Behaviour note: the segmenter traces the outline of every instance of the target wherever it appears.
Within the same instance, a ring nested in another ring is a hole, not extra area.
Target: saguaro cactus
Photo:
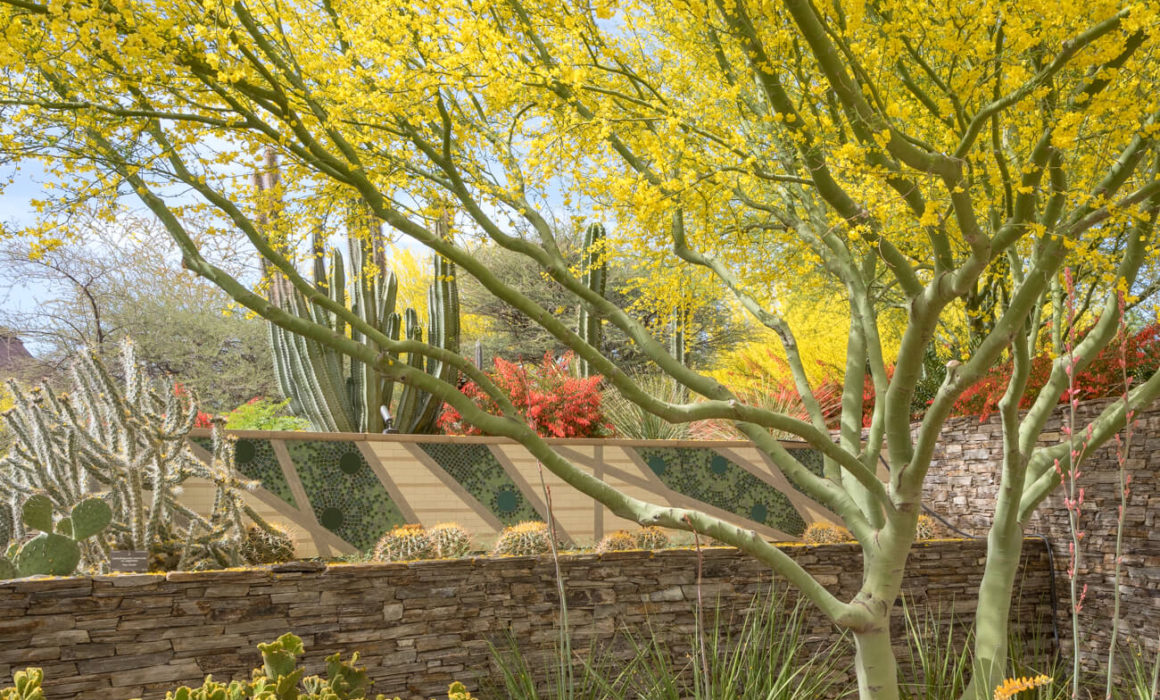
[[[594,223],[587,228],[584,239],[582,266],[582,281],[591,290],[603,298],[607,280],[607,258],[605,248],[605,229],[600,223]],[[578,334],[588,345],[600,349],[602,341],[602,319],[589,313],[585,306],[581,303],[578,316]],[[584,377],[591,376],[592,372],[588,362],[581,357],[577,363],[580,375]]]
[[[348,357],[329,347],[271,324],[269,329],[277,379],[283,393],[290,398],[292,411],[308,419],[316,430],[346,432],[383,432],[389,413],[395,429],[407,433],[432,433],[442,401],[408,384],[396,393],[394,383],[383,379],[370,365]],[[379,223],[364,218],[362,231],[348,229],[350,280],[343,256],[336,248],[330,252],[329,271],[323,254],[324,242],[319,233],[314,235],[313,281],[317,289],[358,315],[364,322],[394,340],[401,338],[424,341],[424,329],[415,310],[396,311],[397,281],[394,273],[385,269],[386,260]],[[426,343],[455,352],[459,351],[459,298],[454,265],[432,252],[433,281],[428,289],[429,311],[426,328]],[[311,304],[283,278],[275,278],[271,286],[271,299],[301,318],[326,325],[338,334],[347,334],[347,322],[335,314]],[[414,353],[404,361],[446,381],[451,378],[452,368],[444,363]],[[358,342],[375,344],[359,330],[351,327],[349,337]],[[439,221],[438,229],[447,236],[447,220]]]

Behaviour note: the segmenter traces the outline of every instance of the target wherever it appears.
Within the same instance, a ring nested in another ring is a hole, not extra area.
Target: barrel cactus
[[[826,521],[818,521],[809,524],[802,537],[807,544],[832,544],[853,541],[851,533],[845,528]]]
[[[637,549],[638,547],[636,539],[631,533],[623,530],[618,530],[607,535],[596,545],[595,552],[599,554],[616,551],[623,551]]]
[[[494,555],[523,556],[545,554],[552,550],[551,535],[547,524],[537,521],[525,521],[504,529],[497,540],[492,553]]]
[[[436,558],[457,558],[465,555],[471,550],[471,539],[469,534],[466,530],[455,523],[438,523],[427,532],[432,551],[432,555]]]
[[[927,540],[936,538],[939,534],[937,525],[932,517],[925,515],[919,515],[916,526],[916,540]]]
[[[432,554],[432,546],[428,535],[420,525],[408,524],[393,529],[382,536],[375,548],[374,558],[379,561],[406,561],[430,558]]]
[[[241,545],[241,553],[244,560],[251,565],[271,564],[281,562],[289,561],[295,558],[295,548],[293,538],[282,528],[268,523],[266,527],[255,525],[248,527]]]
[[[653,550],[664,549],[670,545],[670,538],[661,528],[655,527],[644,527],[635,533],[634,536],[636,547],[645,550]]]

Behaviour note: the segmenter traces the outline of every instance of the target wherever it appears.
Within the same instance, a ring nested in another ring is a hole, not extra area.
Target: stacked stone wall
[[[553,561],[545,556],[361,565],[336,565],[317,571],[260,569],[20,580],[0,583],[0,676],[29,665],[44,668],[48,700],[82,697],[91,700],[164,697],[164,691],[179,684],[197,684],[210,672],[219,680],[244,677],[259,663],[255,645],[291,631],[304,639],[310,672],[319,672],[325,655],[359,651],[378,692],[390,697],[431,698],[444,693],[454,678],[489,697],[485,686],[495,673],[490,645],[505,647],[512,638],[531,655],[551,649],[558,634],[559,607]],[[613,642],[626,629],[640,638],[656,632],[679,659],[689,650],[696,623],[698,553],[682,550],[567,555],[560,558],[573,645],[578,650],[612,643],[618,655],[628,651]],[[936,541],[917,544],[911,556],[904,590],[914,614],[936,611],[964,626],[970,622],[985,553],[984,544],[974,541]],[[768,568],[731,548],[703,549],[701,595],[728,624],[737,625],[755,596],[769,593],[773,578]],[[1013,614],[1025,634],[1045,639],[1049,607],[1046,553],[1041,543],[1028,541]],[[856,545],[789,546],[785,550],[839,596],[851,597],[861,584],[860,552]],[[813,644],[837,639],[834,629],[815,615],[806,630]],[[900,604],[894,621],[898,634],[904,626]]]
[[[1121,583],[1121,639],[1139,646],[1153,659],[1160,644],[1160,406],[1138,414],[1124,465],[1132,480],[1125,518]],[[1088,587],[1079,617],[1085,662],[1096,667],[1106,658],[1113,621],[1115,540],[1120,500],[1118,446],[1112,441],[1082,463],[1078,485],[1085,489],[1080,528],[1083,533],[1078,577],[1079,588]],[[981,420],[976,417],[952,419],[943,430],[925,485],[926,503],[965,533],[985,537],[993,513],[1002,460],[1002,434],[997,415]],[[1062,489],[1057,489],[1031,518],[1024,533],[1046,535],[1055,553],[1061,615],[1068,615],[1068,562],[1071,537]],[[1052,445],[1068,439],[1061,429],[1069,415],[1063,407],[1054,414],[1040,437],[1040,445]],[[1082,428],[1108,404],[1103,400],[1079,405],[1076,424]],[[1068,631],[1070,620],[1066,617],[1059,622]],[[1068,633],[1063,640],[1066,647],[1071,639]]]

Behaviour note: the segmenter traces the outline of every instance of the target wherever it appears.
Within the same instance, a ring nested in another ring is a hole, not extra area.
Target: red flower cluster
[[[212,415],[208,413],[199,410],[195,418],[194,428],[212,428]],[[174,392],[177,397],[186,397],[189,393],[181,383],[174,383]]]
[[[1118,396],[1124,391],[1121,368],[1126,369],[1129,379],[1149,376],[1160,364],[1160,324],[1152,324],[1137,332],[1110,343],[1101,351],[1087,368],[1077,374],[1074,383],[1074,397],[1068,397],[1066,389],[1056,400],[1061,401],[1070,398],[1085,400]],[[1012,371],[1012,366],[1010,362],[993,368],[978,382],[963,392],[953,408],[952,415],[978,415],[982,421],[996,411],[998,402],[1004,393]],[[1019,408],[1029,408],[1036,399],[1050,375],[1053,360],[1045,354],[1032,358],[1027,388]]]
[[[570,367],[573,357],[570,353],[557,360],[548,352],[540,365],[526,366],[496,358],[494,370],[488,376],[510,399],[513,405],[537,433],[546,437],[593,437],[605,434],[611,429],[603,420],[599,386],[603,377],[579,378],[571,374]],[[465,421],[458,411],[446,403],[438,422],[439,427],[449,434],[479,435],[483,432]],[[474,382],[468,382],[461,389],[476,405],[489,414],[500,415],[499,405]]]

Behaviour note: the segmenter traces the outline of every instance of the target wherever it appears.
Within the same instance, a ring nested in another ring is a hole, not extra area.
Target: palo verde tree
[[[1079,456],[1103,443],[1160,390],[1154,375],[1093,420],[1082,451],[1036,442],[1069,377],[1115,336],[1120,300],[1151,290],[1158,204],[1156,2],[973,2],[798,0],[471,0],[305,0],[291,4],[236,0],[0,0],[1,146],[11,157],[36,158],[60,180],[62,197],[43,204],[46,215],[78,198],[135,196],[160,220],[182,250],[185,264],[264,317],[444,399],[482,430],[519,441],[550,470],[626,519],[699,532],[738,547],[769,565],[854,639],[861,698],[899,697],[888,624],[914,535],[931,455],[955,398],[1000,360],[1015,366],[1001,406],[1004,451],[977,617],[972,697],[988,697],[1005,671],[1007,617],[1025,522]],[[489,378],[454,352],[381,334],[300,277],[292,258],[312,203],[354,197],[396,231],[433,249],[572,349],[627,398],[665,420],[731,419],[796,486],[839,515],[863,548],[864,583],[853,599],[841,599],[759,535],[702,512],[654,505],[625,495],[574,467],[530,429]],[[649,254],[657,276],[705,275],[782,341],[810,417],[804,421],[743,404],[722,384],[681,363],[633,316],[592,291],[564,261],[549,224],[553,202],[595,211],[608,228],[608,249]],[[435,234],[436,213],[415,204],[433,200],[454,208],[460,236],[481,237],[523,256],[603,322],[620,330],[696,401],[666,402],[649,396],[562,320],[498,279],[458,242]],[[850,310],[839,439],[832,440],[781,309],[779,290],[820,274],[844,294]],[[311,301],[364,334],[366,345],[272,305],[223,270],[185,228],[192,215],[244,234],[256,252]],[[1031,354],[1058,328],[1060,287],[1066,269],[1083,270],[1092,309],[1054,364],[1048,384],[1028,411],[1018,411]],[[971,314],[972,348],[949,372],[917,428],[910,426],[910,401],[940,320]],[[419,371],[401,357],[412,354],[453,365],[497,400],[504,415],[484,415],[448,381]],[[279,213],[245,182],[268,148],[282,157]],[[908,314],[893,371],[883,357],[878,321],[885,306]],[[770,436],[769,428],[798,435],[826,457],[817,476]],[[877,396],[863,433],[863,385],[868,376]],[[874,472],[881,459],[890,473],[885,483]]]

